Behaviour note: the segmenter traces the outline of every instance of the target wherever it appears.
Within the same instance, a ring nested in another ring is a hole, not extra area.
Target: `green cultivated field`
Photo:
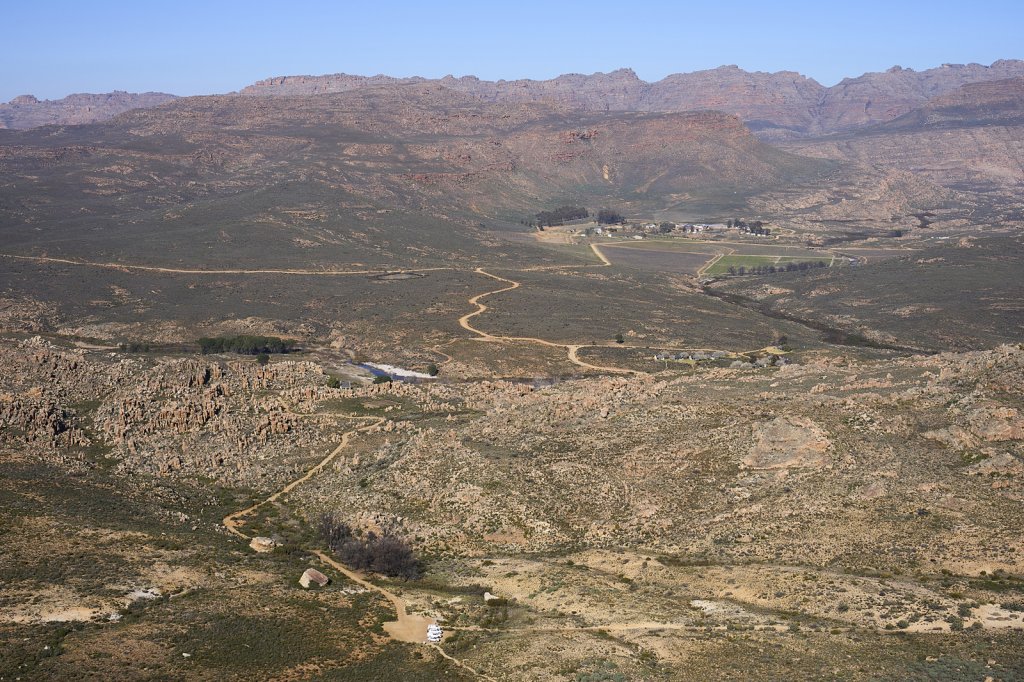
[[[741,266],[749,269],[753,267],[774,265],[778,267],[784,267],[789,263],[812,262],[824,261],[828,265],[832,260],[831,254],[813,253],[806,256],[780,256],[758,255],[737,255],[733,254],[724,256],[706,270],[704,274],[711,275],[724,275],[729,273],[729,268],[732,267],[738,270]]]
[[[788,292],[757,299],[756,309],[767,314],[781,313],[802,320],[840,319],[846,332],[868,335],[885,342],[938,351],[980,349],[1003,343],[1019,343],[1024,336],[1024,282],[1019,273],[1019,263],[1024,254],[1024,242],[1018,235],[999,235],[978,240],[969,248],[947,243],[905,255],[851,267],[837,267],[771,276],[769,281]],[[752,300],[764,277],[739,277],[728,279],[715,289]]]

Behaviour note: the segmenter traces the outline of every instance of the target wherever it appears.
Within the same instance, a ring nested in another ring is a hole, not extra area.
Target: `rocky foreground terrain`
[[[169,638],[142,659],[168,675],[186,674],[193,655],[202,657],[202,674],[234,676],[224,648],[197,650],[173,630],[190,609],[218,611],[220,584],[241,600],[260,603],[296,580],[304,567],[318,567],[335,582],[303,603],[370,609],[370,595],[298,548],[318,545],[314,529],[321,513],[336,514],[361,532],[392,533],[408,539],[427,571],[423,580],[391,584],[412,611],[438,620],[450,631],[442,648],[483,677],[552,680],[605,671],[628,679],[763,676],[790,669],[806,677],[976,679],[1017,679],[1024,617],[1020,526],[1024,487],[1024,349],[1014,344],[972,353],[878,359],[815,351],[784,367],[669,369],[656,374],[584,378],[549,384],[496,381],[330,387],[330,375],[314,361],[274,361],[267,365],[227,356],[153,357],[65,347],[34,336],[9,346],[3,355],[0,433],[7,466],[57,467],[80,480],[106,479],[130,500],[141,494],[159,500],[159,522],[127,519],[123,543],[160,558],[155,565],[132,558],[115,570],[61,578],[23,572],[19,561],[61,536],[32,537],[48,513],[41,509],[5,523],[6,600],[0,607],[0,633],[10,637],[55,620],[81,624],[62,637],[60,657],[22,664],[58,677],[105,636]],[[319,461],[353,428],[361,429],[319,474],[245,521],[247,529],[274,539],[280,548],[263,560],[224,535],[216,513],[274,493]],[[249,661],[268,677],[300,664],[321,672],[345,670],[346,662],[285,644],[272,660],[259,655]],[[101,520],[49,515],[52,526],[113,539]],[[337,615],[331,625],[346,642],[361,639],[357,623]],[[274,608],[291,633],[305,632],[303,612]],[[138,664],[124,663],[123,674],[142,677]],[[209,546],[204,560],[188,546]],[[27,604],[17,595],[40,594]]]

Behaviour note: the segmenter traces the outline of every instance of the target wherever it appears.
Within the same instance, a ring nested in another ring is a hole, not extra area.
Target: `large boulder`
[[[304,571],[299,580],[301,586],[307,589],[314,584],[320,587],[324,587],[331,581],[327,576],[317,570],[312,568],[309,568]]]
[[[250,547],[255,551],[259,553],[268,553],[273,552],[275,548],[279,546],[279,543],[271,538],[265,537],[253,537],[250,543]]]

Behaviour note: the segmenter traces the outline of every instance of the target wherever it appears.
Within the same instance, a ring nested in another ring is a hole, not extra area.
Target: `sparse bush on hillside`
[[[319,528],[320,536],[339,560],[353,569],[370,571],[391,577],[399,577],[409,580],[419,579],[420,575],[419,563],[415,557],[412,550],[404,540],[394,535],[386,534],[379,536],[372,532],[367,533],[364,537],[357,537],[349,526],[333,514],[325,514],[320,517]]]

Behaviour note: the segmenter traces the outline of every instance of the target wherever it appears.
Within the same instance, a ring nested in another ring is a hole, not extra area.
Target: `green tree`
[[[598,224],[620,224],[625,222],[625,218],[616,211],[608,209],[601,209],[598,213]]]

